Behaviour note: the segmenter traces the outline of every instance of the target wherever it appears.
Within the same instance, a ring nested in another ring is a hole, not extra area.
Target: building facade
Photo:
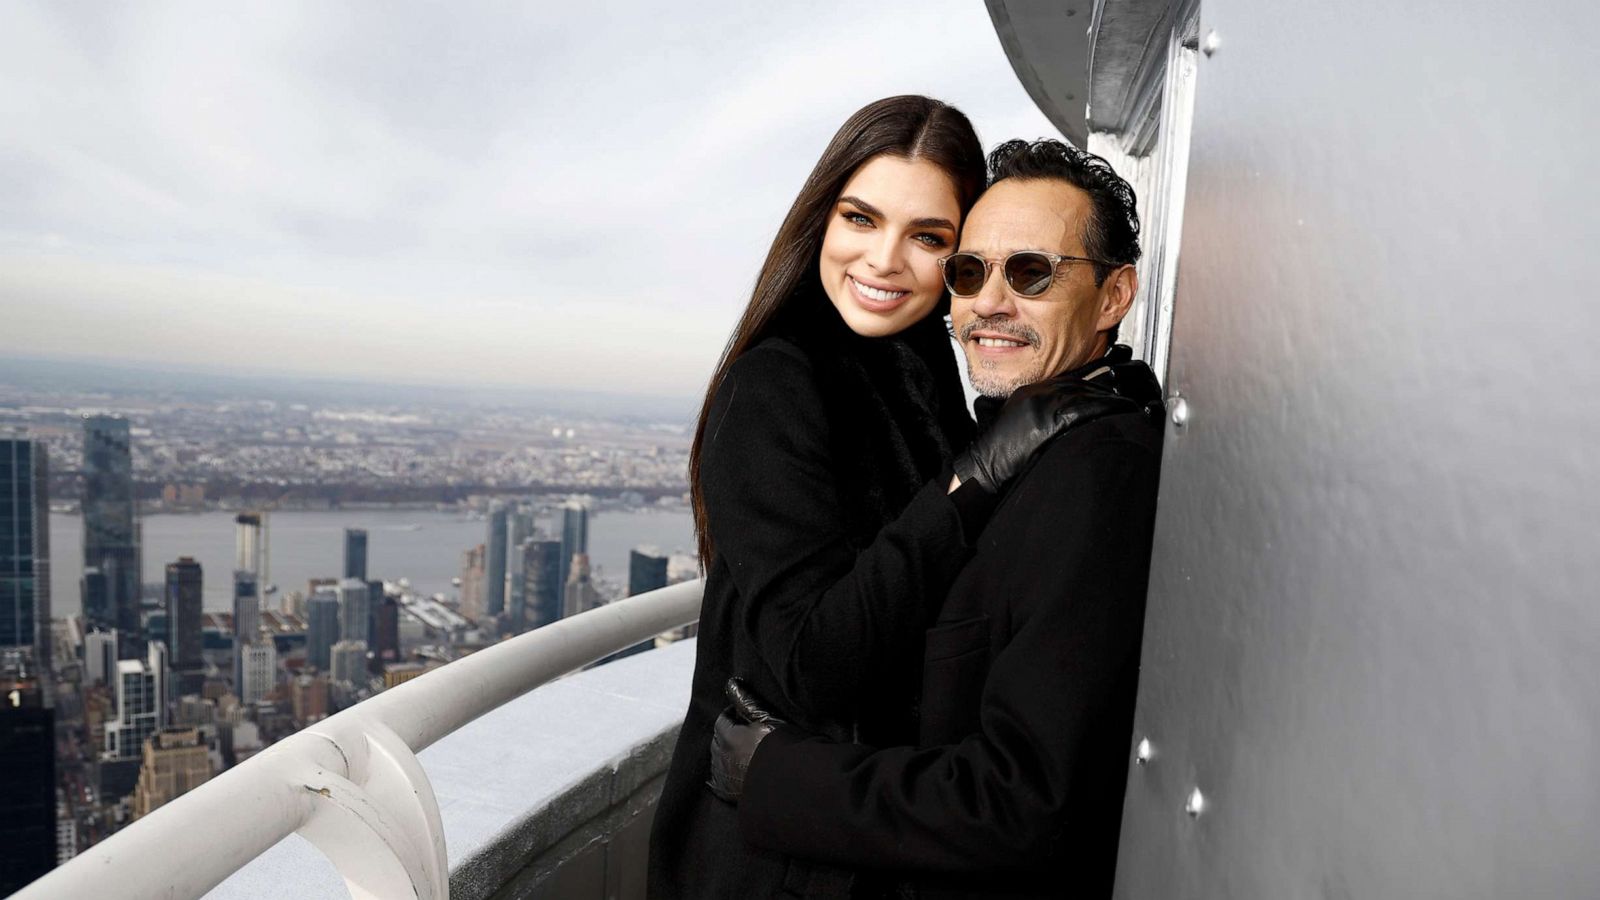
[[[168,664],[165,645],[160,642],[150,642],[144,660],[122,660],[117,663],[115,692],[116,698],[116,719],[106,724],[104,757],[116,761],[135,761],[140,760],[144,741],[167,723],[165,696]]]
[[[144,743],[142,765],[131,805],[132,817],[138,819],[209,780],[212,774],[208,749],[197,728],[161,729]]]
[[[203,572],[200,563],[190,557],[181,557],[166,567],[165,609],[169,664],[173,679],[170,689],[175,696],[200,692],[203,686],[205,667],[202,653]]]
[[[331,647],[340,640],[341,606],[336,591],[323,587],[314,592],[307,601],[307,662],[323,671],[328,671],[331,661]]]
[[[121,659],[138,659],[144,655],[144,637],[140,625],[140,603],[142,579],[133,477],[129,421],[113,416],[88,416],[84,421],[82,470],[84,482],[82,503],[84,570],[94,569],[105,577],[106,601],[93,604],[96,615],[113,614],[111,621],[93,621],[90,625],[119,631]],[[91,608],[86,602],[84,608],[86,616]]]
[[[0,648],[15,647],[29,648],[29,659],[46,675],[51,671],[48,473],[45,445],[29,439],[0,439]]]
[[[485,617],[498,616],[505,610],[507,565],[508,513],[504,505],[497,501],[491,505],[488,520],[488,527],[485,545],[484,606],[483,613]]]
[[[368,533],[365,529],[348,528],[344,529],[344,577],[366,580],[368,567]]]

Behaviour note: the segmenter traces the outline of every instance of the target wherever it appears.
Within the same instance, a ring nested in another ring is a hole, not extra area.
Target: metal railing
[[[415,754],[478,717],[568,672],[698,618],[703,583],[695,580],[632,597],[551,624],[477,652],[397,686],[296,733],[134,823],[23,889],[13,900],[49,900],[112,895],[131,898],[198,898],[291,833],[302,835],[328,856],[356,900],[413,896],[422,900],[446,900],[449,895],[449,869],[437,801]]]

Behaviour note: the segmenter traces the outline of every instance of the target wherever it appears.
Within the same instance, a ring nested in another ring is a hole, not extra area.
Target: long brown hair
[[[968,118],[953,106],[919,95],[902,95],[875,101],[853,114],[834,136],[804,184],[779,229],[758,276],[752,296],[723,351],[703,400],[689,458],[689,473],[696,538],[702,567],[708,571],[716,548],[710,536],[701,479],[701,468],[708,415],[733,362],[768,335],[775,320],[795,299],[822,291],[817,267],[823,238],[834,205],[848,180],[864,163],[881,155],[910,160],[926,159],[942,168],[954,183],[963,217],[976,200],[984,185],[985,163],[980,142]],[[837,314],[829,305],[825,314]]]

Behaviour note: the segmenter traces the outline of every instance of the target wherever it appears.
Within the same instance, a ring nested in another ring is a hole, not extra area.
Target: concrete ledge
[[[453,900],[520,897],[640,897],[650,817],[688,700],[696,642],[684,641],[560,679],[505,705],[445,737],[418,755],[438,799],[446,838]],[[305,840],[291,835],[208,894],[207,898],[346,897],[346,888],[329,861]]]

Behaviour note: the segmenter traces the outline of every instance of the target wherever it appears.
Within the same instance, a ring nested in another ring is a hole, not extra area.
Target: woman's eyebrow
[[[873,217],[881,219],[885,218],[884,214],[874,206],[856,197],[847,195],[839,198],[839,203],[849,203],[855,206],[863,212]]]
[[[839,202],[852,204],[865,214],[881,220],[888,218],[880,210],[868,203],[854,196],[847,195],[839,197]],[[919,228],[941,228],[955,231],[956,229],[952,222],[948,219],[936,217],[925,217],[913,220],[911,226]]]

